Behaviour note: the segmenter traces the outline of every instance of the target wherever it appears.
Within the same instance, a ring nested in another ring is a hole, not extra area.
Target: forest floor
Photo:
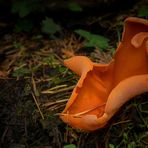
[[[64,108],[67,101],[71,94],[73,89],[79,78],[78,76],[66,68],[63,64],[63,60],[75,55],[84,55],[89,57],[92,61],[100,63],[108,63],[111,59],[121,37],[125,18],[132,16],[138,16],[139,8],[139,3],[130,9],[122,11],[118,13],[110,13],[96,16],[86,16],[81,22],[79,20],[71,22],[73,26],[71,30],[65,29],[63,30],[62,37],[58,38],[49,39],[47,35],[43,35],[38,32],[34,34],[22,33],[13,33],[8,31],[0,37],[0,100],[0,147],[5,148],[61,148],[65,146],[65,148],[96,148],[144,148],[148,147],[148,130],[147,132],[148,122],[147,101],[148,95],[147,93],[136,97],[124,105],[105,127],[94,132],[89,133],[71,128],[60,120],[58,115]],[[81,27],[97,34],[98,32],[109,39],[109,45],[107,49],[102,51],[98,47],[89,48],[84,46],[84,40],[74,33],[72,30],[74,28],[81,29],[77,27]]]

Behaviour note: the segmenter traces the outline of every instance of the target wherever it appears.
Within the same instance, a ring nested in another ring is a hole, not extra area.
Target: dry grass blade
[[[79,113],[73,115],[73,117],[77,118],[81,118],[81,115],[85,114],[96,109],[101,107],[105,105],[105,103],[103,104],[92,108]],[[68,113],[62,113],[59,115],[63,116],[68,115]]]
[[[104,104],[96,106],[96,107],[90,109],[79,113],[74,115],[74,117],[78,117],[84,114],[94,110],[101,107],[105,105],[105,102]]]
[[[113,126],[126,123],[131,122],[131,120],[124,120],[126,121],[121,121],[113,124]]]
[[[53,102],[49,102],[42,105],[45,107],[48,107],[52,105],[59,104],[65,102],[69,101],[67,100],[69,99],[64,99],[62,100],[57,100]]]
[[[60,93],[66,91],[71,90],[76,86],[72,85],[74,86],[70,86],[66,88],[62,88],[57,90],[53,90],[55,89],[55,87],[41,92],[43,94],[53,94]],[[65,85],[64,84],[64,86],[65,86]]]
[[[51,106],[46,110],[50,111],[57,110],[65,106],[65,104],[56,104]],[[57,115],[61,115],[59,113],[55,113],[54,116]]]
[[[48,102],[44,104],[43,103],[43,107],[46,107],[46,110],[51,111],[56,110],[65,106],[65,102],[69,101],[67,100],[69,99],[64,99],[60,100],[57,100],[53,102]],[[54,114],[55,116],[60,114],[58,113]]]
[[[6,70],[10,70],[12,65],[19,59],[17,58],[20,58],[24,53],[26,49],[23,47],[21,47],[19,51],[15,53],[15,51],[13,54],[9,55],[7,55],[7,59],[3,62],[3,65],[1,65],[2,68]]]
[[[54,87],[53,87],[48,90],[54,90],[68,86],[66,85],[59,85]]]

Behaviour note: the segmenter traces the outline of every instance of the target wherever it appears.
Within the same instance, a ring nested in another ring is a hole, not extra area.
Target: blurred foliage
[[[109,39],[105,38],[104,36],[93,34],[87,31],[80,29],[76,30],[75,29],[75,33],[79,34],[81,36],[85,39],[86,39],[85,46],[88,47],[94,47],[95,46],[103,50],[104,49],[108,48],[108,43]]]
[[[12,6],[12,13],[18,13],[20,17],[23,17],[27,15],[32,11],[30,6],[32,6],[28,4],[30,3],[26,1],[17,1],[13,3]]]
[[[77,147],[73,144],[68,144],[70,145],[65,145],[64,148],[75,148]]]
[[[114,148],[116,147],[112,144],[109,144],[109,148]]]
[[[43,33],[50,34],[52,35],[56,33],[56,32],[60,32],[61,30],[61,29],[60,25],[56,24],[53,20],[53,19],[46,17],[46,19],[42,21],[42,28],[41,29]]]
[[[80,12],[83,11],[82,7],[76,3],[74,2],[70,2],[68,5],[68,9],[72,11]]]
[[[41,5],[41,0],[28,0],[24,1],[18,0],[14,0],[12,4],[11,12],[14,13],[18,13],[20,17],[24,17],[28,15],[32,12],[40,11],[38,12],[40,12],[45,10],[42,4]]]
[[[148,18],[148,8],[144,7],[143,7],[139,9],[138,16],[140,17],[144,17]]]
[[[28,0],[24,1],[18,0],[13,0],[13,1],[11,4],[11,13],[14,14],[18,14],[19,17],[17,22],[15,24],[14,28],[14,32],[18,33],[23,32],[30,32],[33,28],[34,27],[33,20],[34,22],[33,18],[31,17],[33,19],[28,19],[30,18],[27,16],[38,13],[43,13],[43,14],[42,18],[45,14],[47,9],[48,9],[51,7],[52,3],[52,1],[50,5],[50,2],[39,0]],[[39,24],[41,24],[40,28],[42,32],[46,34],[53,35],[57,32],[60,32],[61,30],[61,29],[60,25],[56,24],[53,20],[52,18],[46,17],[43,21],[43,18]],[[74,11],[81,11],[83,10],[81,6],[75,2],[73,1],[69,1],[71,2],[67,2],[66,7],[67,10]],[[54,7],[55,4],[56,6],[56,2],[54,2],[52,7]]]

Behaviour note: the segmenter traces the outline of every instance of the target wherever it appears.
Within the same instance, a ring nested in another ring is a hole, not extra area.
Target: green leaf
[[[62,148],[75,148],[77,147],[73,144],[68,144],[70,145],[66,145]]]
[[[50,18],[46,17],[46,19],[42,21],[42,28],[41,28],[43,33],[50,34],[52,35],[56,33],[56,32],[60,32],[61,31],[61,27],[57,24]]]
[[[15,77],[18,77],[25,76],[31,73],[31,71],[29,69],[25,68],[21,67],[23,68],[20,68],[14,71],[12,75]]]
[[[91,38],[91,33],[87,31],[80,29],[73,31],[86,39],[90,40]]]
[[[114,148],[116,147],[112,144],[109,144],[109,148]]]
[[[134,141],[128,144],[128,148],[135,148],[136,146],[135,142]]]
[[[16,2],[12,3],[12,10],[11,8],[12,13],[19,13],[20,18],[21,17],[24,17],[28,15],[31,11],[31,9],[30,5],[27,4],[29,4],[28,1],[14,1]]]
[[[108,44],[109,39],[105,38],[105,37],[100,35],[92,34],[89,32],[84,30],[78,29],[79,30],[75,30],[75,32],[86,39],[86,41],[85,46],[88,47],[94,47],[94,46],[99,48],[104,49],[108,48],[109,45]]]
[[[81,6],[74,2],[70,2],[68,5],[69,10],[77,12],[81,12],[83,10]]]
[[[143,7],[139,10],[138,15],[140,17],[148,17],[148,8],[144,7]]]
[[[130,144],[128,144],[128,148],[132,148],[134,147]]]

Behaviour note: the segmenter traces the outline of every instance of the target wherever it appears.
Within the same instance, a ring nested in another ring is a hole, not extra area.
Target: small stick
[[[43,120],[45,119],[43,115],[43,113],[42,113],[37,101],[35,96],[33,92],[31,93],[33,97],[33,98],[38,109],[41,116]]]

